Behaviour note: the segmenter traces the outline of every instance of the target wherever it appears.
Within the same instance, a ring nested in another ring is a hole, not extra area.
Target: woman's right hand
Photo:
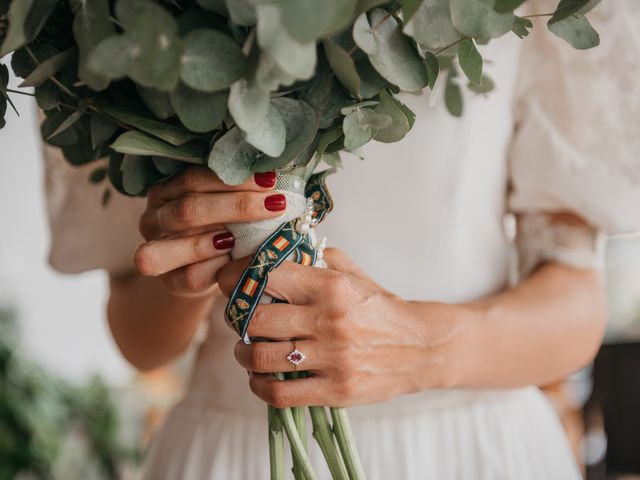
[[[194,166],[174,178],[150,189],[147,198],[147,206],[140,220],[140,231],[146,241],[137,249],[134,260],[138,270],[142,275],[160,277],[170,292],[176,295],[192,297],[208,295],[216,284],[217,271],[229,261],[229,253],[234,244],[233,236],[223,228],[225,224],[263,220],[281,216],[286,208],[286,196],[272,192],[276,182],[275,172],[256,174],[240,186],[227,186],[207,167]]]

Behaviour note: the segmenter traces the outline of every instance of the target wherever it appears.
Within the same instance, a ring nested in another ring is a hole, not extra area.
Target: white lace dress
[[[525,44],[512,37],[495,42],[487,48],[487,71],[499,88],[487,97],[468,96],[464,118],[454,119],[445,112],[442,102],[429,109],[426,96],[405,96],[405,100],[417,113],[416,125],[404,142],[392,145],[374,144],[364,150],[365,160],[346,158],[344,170],[329,181],[337,206],[320,229],[332,245],[341,247],[382,286],[406,299],[466,302],[507,288],[512,249],[502,224],[506,212],[574,211],[608,234],[640,228],[640,136],[636,135],[640,111],[640,51],[636,26],[640,21],[640,10],[634,0],[621,0],[598,7],[591,18],[603,37],[601,48],[580,53],[544,33],[536,33]],[[541,393],[533,387],[499,391],[429,391],[350,411],[355,436],[369,480],[468,479],[568,480],[581,478],[556,416]],[[233,347],[238,338],[223,324],[224,299],[219,298],[208,320],[208,334],[199,349],[185,397],[173,409],[147,456],[146,478],[150,480],[259,480],[268,478],[266,407],[248,389],[247,375],[234,360]],[[131,270],[131,253],[140,240],[135,231],[136,217],[142,209],[142,201],[118,198],[104,211],[99,205],[100,190],[86,185],[87,169],[72,170],[48,151],[50,208],[54,235],[51,262],[62,271],[75,272],[101,267],[116,273]],[[534,248],[521,254],[554,259],[548,248]],[[322,479],[330,478],[316,449],[313,460]],[[581,256],[556,256],[555,260],[580,263]],[[545,13],[551,7],[533,2],[535,9]]]

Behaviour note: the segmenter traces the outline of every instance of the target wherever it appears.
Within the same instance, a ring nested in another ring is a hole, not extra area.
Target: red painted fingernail
[[[270,211],[282,211],[286,209],[286,204],[287,204],[285,195],[281,194],[275,194],[277,195],[272,195],[266,198],[264,204],[266,209]]]
[[[218,250],[225,250],[230,249],[234,246],[235,240],[233,236],[230,232],[224,232],[214,236],[213,241],[214,248]]]
[[[275,186],[276,182],[276,172],[265,172],[263,173],[256,173],[254,176],[254,180],[257,185],[264,188],[271,188]]]

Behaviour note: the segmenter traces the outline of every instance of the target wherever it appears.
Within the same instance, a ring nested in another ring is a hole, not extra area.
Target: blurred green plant
[[[84,447],[82,452],[87,458],[82,459],[100,478],[111,479],[120,478],[119,465],[138,458],[139,452],[121,445],[119,439],[119,416],[114,399],[105,383],[97,375],[81,386],[73,385],[50,373],[44,368],[24,358],[19,352],[19,342],[14,311],[0,307],[0,480],[8,480],[24,475],[42,479],[76,478],[79,466],[69,467],[68,450],[75,448],[72,439],[79,440]],[[74,468],[76,473],[70,473],[69,468]],[[72,456],[78,456],[77,452],[71,452]]]

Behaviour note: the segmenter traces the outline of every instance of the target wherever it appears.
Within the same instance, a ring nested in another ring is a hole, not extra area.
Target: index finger
[[[276,176],[275,172],[256,173],[248,179],[242,184],[234,186],[225,184],[212,170],[205,166],[191,166],[183,172],[168,181],[159,184],[150,189],[148,193],[148,202],[150,206],[158,206],[185,195],[189,193],[207,193],[241,191],[255,191],[259,192],[274,189],[276,182]]]

